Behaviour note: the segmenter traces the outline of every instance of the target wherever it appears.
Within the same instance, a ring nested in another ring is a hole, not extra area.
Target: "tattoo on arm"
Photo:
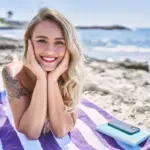
[[[7,68],[4,68],[2,71],[2,75],[5,87],[6,87],[6,91],[8,98],[8,99],[11,104],[11,101],[15,98],[20,99],[21,96],[25,96],[26,94],[26,92],[24,88],[20,88],[19,85],[19,81],[15,79],[11,76],[11,74]]]

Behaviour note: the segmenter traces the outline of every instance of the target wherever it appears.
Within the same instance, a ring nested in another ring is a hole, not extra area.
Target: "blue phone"
[[[127,134],[132,135],[140,131],[140,129],[136,127],[126,123],[119,120],[115,120],[117,119],[113,120],[109,122],[108,121],[108,125],[109,125],[121,131],[126,133]]]

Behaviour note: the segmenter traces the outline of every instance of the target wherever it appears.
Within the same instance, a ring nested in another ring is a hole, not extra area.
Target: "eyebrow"
[[[49,39],[45,36],[38,35],[40,36],[36,36],[36,38],[40,38]],[[64,40],[64,38],[58,37],[59,38],[55,38],[55,40]]]

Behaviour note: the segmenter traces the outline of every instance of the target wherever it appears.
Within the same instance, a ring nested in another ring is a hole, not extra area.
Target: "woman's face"
[[[40,23],[34,28],[32,37],[32,41],[35,53],[35,56],[38,62],[45,71],[53,71],[62,60],[65,54],[66,49],[66,45],[64,37],[60,28],[55,22],[46,20]]]

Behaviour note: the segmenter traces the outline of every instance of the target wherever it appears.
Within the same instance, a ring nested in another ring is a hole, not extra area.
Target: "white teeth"
[[[44,60],[51,61],[55,60],[57,58],[54,58],[42,57]]]

